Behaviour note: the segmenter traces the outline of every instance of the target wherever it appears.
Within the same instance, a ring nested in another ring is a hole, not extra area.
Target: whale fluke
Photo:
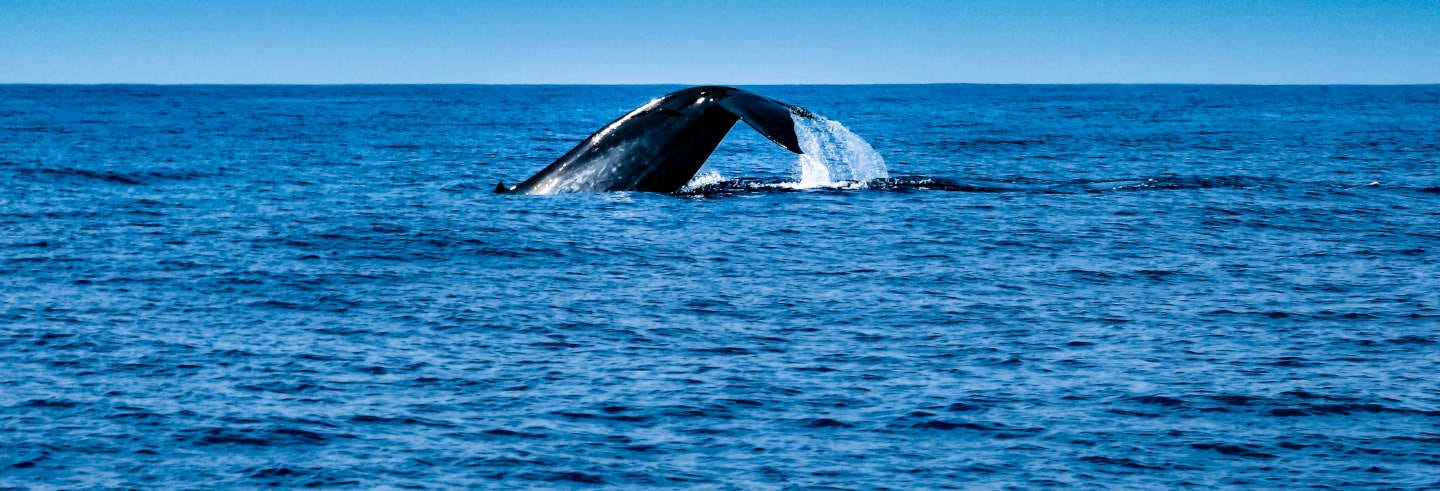
[[[551,194],[565,192],[645,191],[676,192],[691,179],[737,121],[742,120],[765,137],[792,152],[802,154],[791,115],[808,118],[814,116],[806,110],[735,88],[714,86],[700,86],[673,92],[643,105],[602,128],[538,173],[513,188],[497,185],[496,192],[510,192],[526,194]]]
[[[792,106],[781,104],[776,101],[743,91],[739,91],[716,102],[718,105],[734,114],[758,132],[769,139],[796,154],[802,153],[791,116]]]

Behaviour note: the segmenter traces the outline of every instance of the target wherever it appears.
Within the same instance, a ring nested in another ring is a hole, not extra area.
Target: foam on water
[[[798,156],[797,163],[798,180],[794,184],[794,188],[841,187],[865,187],[870,180],[888,178],[888,170],[883,158],[870,144],[838,122],[813,114],[802,115],[792,111],[791,117],[794,123],[799,144],[804,153]]]
[[[716,171],[712,171],[698,174],[691,179],[685,186],[681,188],[681,192],[685,193],[692,192],[703,187],[717,185],[728,180],[722,174]]]

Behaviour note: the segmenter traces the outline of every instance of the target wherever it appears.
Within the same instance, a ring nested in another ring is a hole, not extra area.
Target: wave
[[[132,185],[142,185],[152,183],[156,181],[179,181],[192,180],[212,176],[212,174],[184,170],[168,169],[154,169],[125,172],[110,170],[97,170],[68,167],[19,167],[12,170],[17,174],[31,178],[68,179],[77,179],[99,181],[115,184]]]

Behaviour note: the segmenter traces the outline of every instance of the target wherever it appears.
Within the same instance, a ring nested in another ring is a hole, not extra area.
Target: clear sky
[[[1440,0],[1350,1],[1346,0],[910,1],[549,1],[185,0],[0,0],[0,83],[726,83],[1099,83],[1440,83]]]

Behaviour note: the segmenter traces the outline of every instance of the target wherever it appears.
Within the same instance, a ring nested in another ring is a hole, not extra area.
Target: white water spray
[[[749,187],[778,187],[794,189],[828,188],[849,189],[867,187],[871,180],[889,178],[888,169],[883,158],[862,138],[849,130],[840,123],[802,110],[798,113],[792,109],[791,117],[800,147],[803,152],[797,159],[796,181],[781,183],[749,183]],[[683,188],[681,192],[689,192],[728,181],[719,172],[712,171],[695,175]]]
[[[686,185],[681,188],[681,192],[691,192],[704,187],[719,184],[725,182],[726,178],[717,171],[712,171],[698,174],[691,179]]]
[[[804,153],[797,157],[799,180],[793,186],[797,188],[834,187],[864,187],[873,179],[888,178],[888,169],[882,157],[863,139],[849,130],[841,123],[812,114],[802,115],[792,111],[791,117],[796,131],[799,145]]]

